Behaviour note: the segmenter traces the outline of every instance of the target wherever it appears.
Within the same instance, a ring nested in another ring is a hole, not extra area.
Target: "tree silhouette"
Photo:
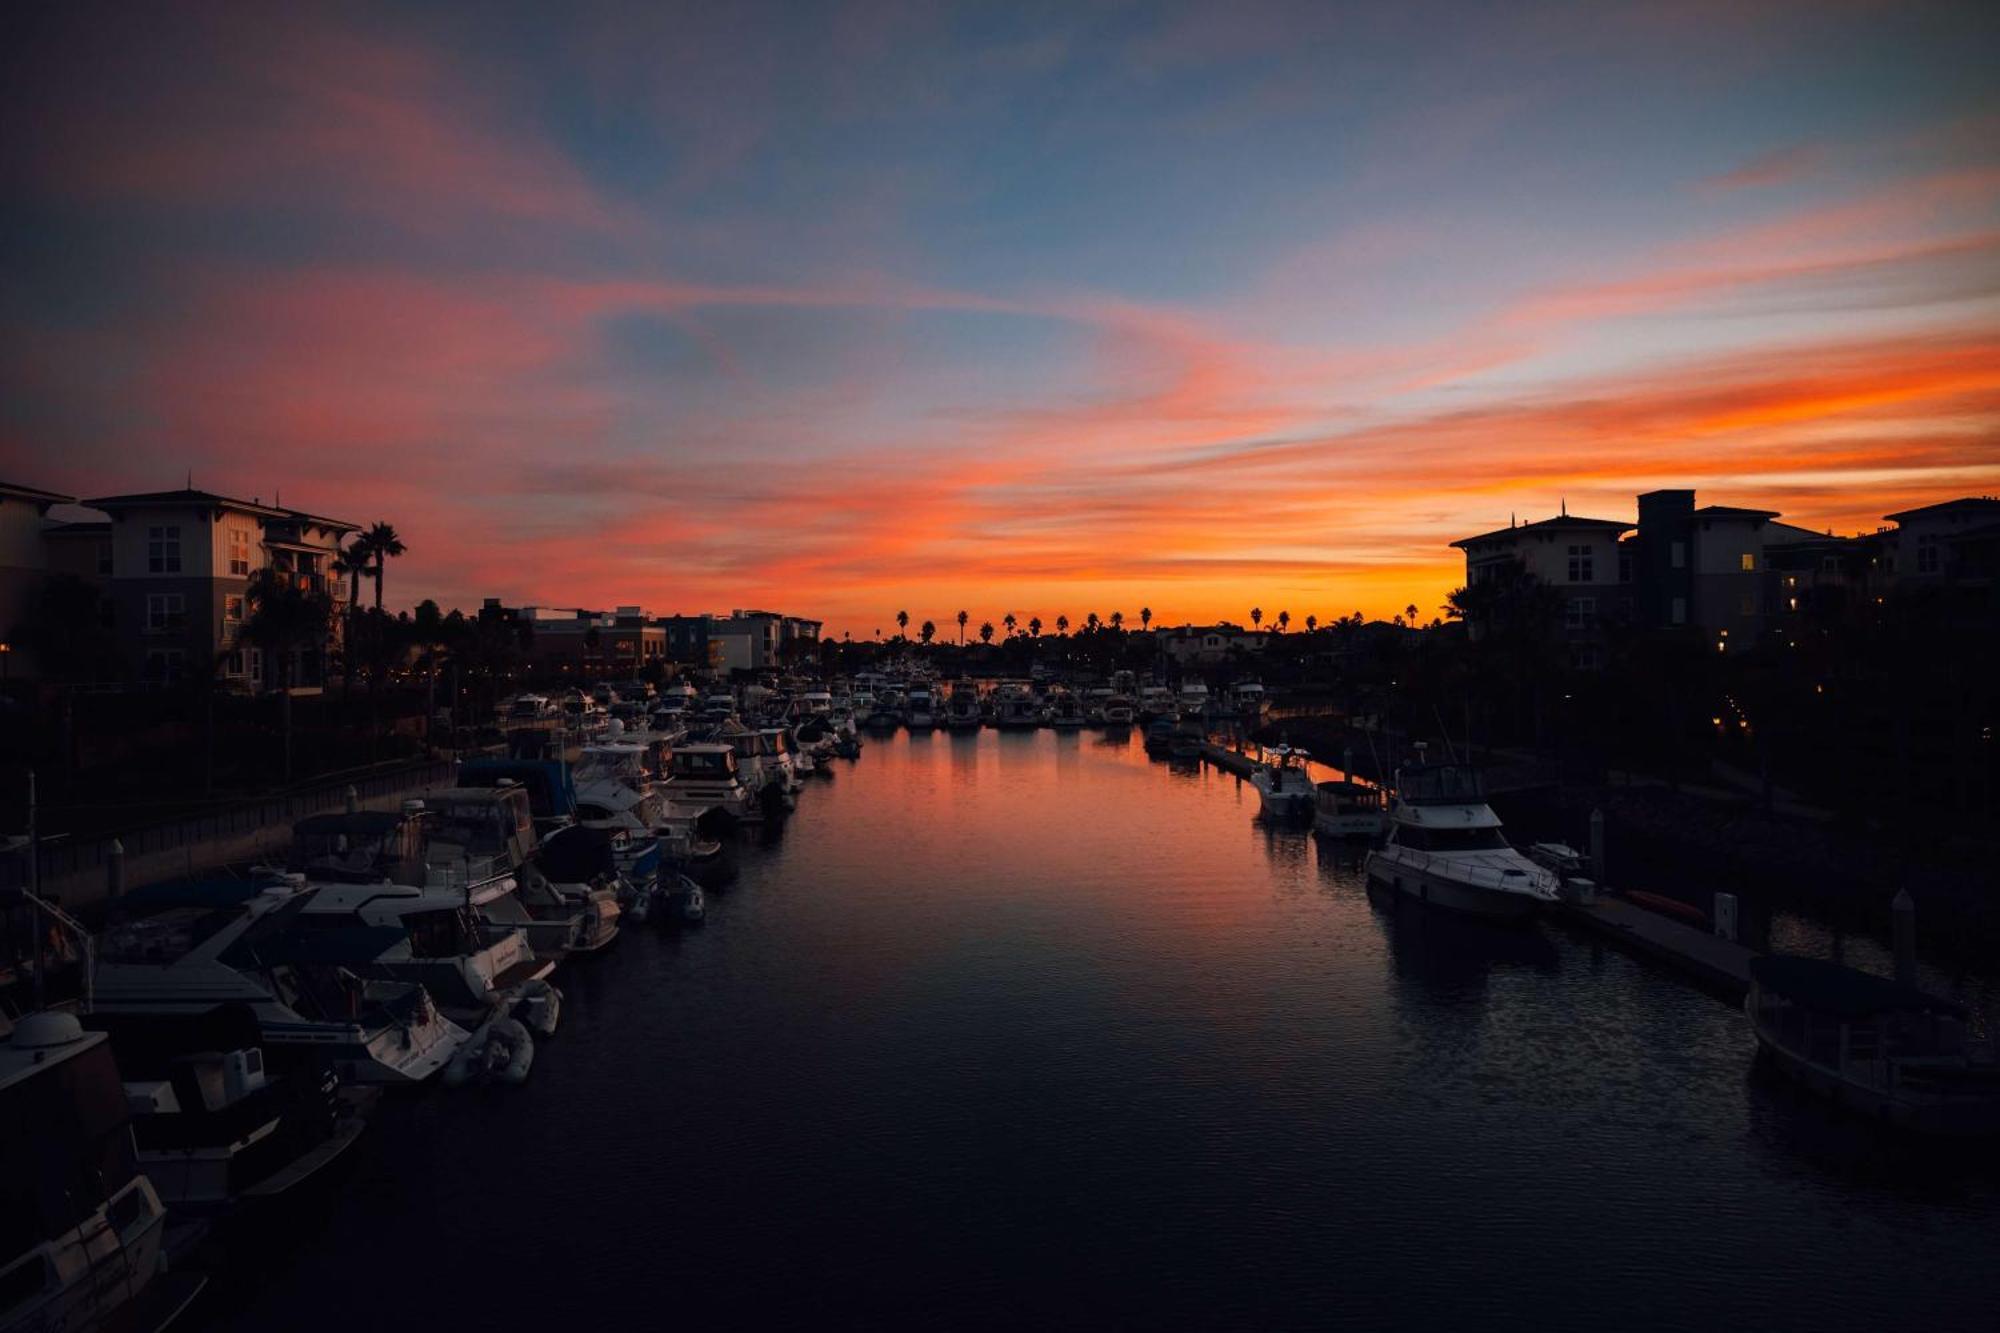
[[[910,618],[907,610],[899,610],[896,614],[896,620],[899,627],[899,636],[905,637]]]
[[[366,542],[366,548],[373,561],[375,609],[382,610],[384,591],[384,570],[387,559],[398,557],[406,553],[406,548],[393,526],[386,522],[378,521],[359,540]]]
[[[1114,610],[1109,619],[1109,623],[1114,630],[1122,631],[1124,621],[1124,617],[1122,611]]]
[[[1087,614],[1085,625],[1087,629],[1094,633],[1099,629],[1101,622],[1097,613],[1093,611]]]
[[[1253,607],[1250,612],[1250,618],[1254,627],[1259,627],[1261,624],[1263,613],[1260,607]]]
[[[1309,634],[1316,632],[1318,625],[1318,619],[1316,615],[1308,613],[1305,619],[1305,624]]]
[[[962,609],[957,614],[956,619],[959,627],[960,645],[963,646],[966,626],[970,616],[966,610]]]
[[[936,627],[933,621],[926,619],[920,627],[921,641],[928,646],[932,641],[936,632]]]
[[[1142,626],[1142,630],[1149,628],[1153,613],[1149,606],[1142,606],[1139,614]]]
[[[1037,616],[1031,618],[1028,624],[1030,635],[1035,638],[1039,638],[1042,628],[1042,620]]]
[[[1066,635],[1069,626],[1069,622],[1066,614],[1059,614],[1056,620],[1056,626],[1059,636]]]
[[[991,621],[983,622],[978,633],[983,643],[990,644],[995,632],[995,627]]]
[[[1288,629],[1290,621],[1290,616],[1288,610],[1281,609],[1276,619],[1276,625],[1278,632],[1282,634]]]
[[[1010,611],[1003,618],[1003,623],[1005,626],[1007,633],[1010,637],[1015,633],[1018,623],[1016,615]]]

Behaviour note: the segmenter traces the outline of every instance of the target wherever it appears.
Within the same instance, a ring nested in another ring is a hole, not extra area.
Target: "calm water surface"
[[[635,926],[609,956],[567,969],[565,1024],[521,1089],[424,1094],[387,1103],[326,1208],[238,1245],[209,1319],[234,1328],[539,1327],[628,1323],[1115,1327],[1524,1324],[1575,1327],[1993,1327],[2000,1176],[1991,1166],[1883,1141],[1751,1071],[1752,1042],[1741,1015],[1656,971],[1548,925],[1510,932],[1370,902],[1357,869],[1304,835],[1261,828],[1254,789],[1227,774],[1148,762],[1135,736],[984,733],[873,739],[859,761],[809,788],[783,834],[745,844],[739,883],[711,897],[709,926],[681,936]]]

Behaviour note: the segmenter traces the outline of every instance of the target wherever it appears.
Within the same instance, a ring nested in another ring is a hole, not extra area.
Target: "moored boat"
[[[1366,871],[1369,883],[1429,904],[1477,916],[1499,919],[1524,919],[1557,899],[1558,877],[1511,847],[1503,835],[1500,819],[1486,803],[1474,770],[1457,764],[1432,765],[1420,763],[1400,769],[1390,810],[1388,841],[1369,855]]]

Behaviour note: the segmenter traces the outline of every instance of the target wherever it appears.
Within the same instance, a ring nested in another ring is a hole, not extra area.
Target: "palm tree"
[[[1069,626],[1069,622],[1066,614],[1059,614],[1056,620],[1056,626],[1059,636],[1066,635]]]
[[[957,614],[956,618],[959,628],[961,647],[964,643],[965,630],[969,617],[968,612],[962,608]]]
[[[1124,621],[1123,611],[1115,610],[1108,619],[1112,629],[1122,632]]]
[[[1086,621],[1086,628],[1090,631],[1094,633],[1099,629],[1101,622],[1097,613],[1093,611],[1087,614]]]
[[[995,632],[995,627],[992,622],[988,621],[981,624],[979,632],[982,643],[990,644]]]
[[[330,619],[330,601],[324,593],[303,589],[279,571],[267,568],[254,571],[247,588],[247,613],[235,639],[238,646],[248,645],[262,650],[284,695],[284,780],[290,782],[292,766],[291,694],[292,663],[296,652],[325,643]]]
[[[1149,629],[1150,623],[1153,613],[1149,606],[1142,606],[1139,614],[1143,630]]]
[[[920,629],[921,640],[926,646],[931,643],[936,632],[936,627],[933,621],[926,619]]]
[[[1418,624],[1419,614],[1417,607],[1413,603],[1406,606],[1404,613],[1405,620],[1412,625]]]
[[[1260,627],[1263,613],[1260,607],[1253,607],[1250,612],[1250,618],[1254,627]]]
[[[386,522],[378,521],[364,534],[368,550],[373,559],[373,570],[375,589],[375,609],[382,610],[385,565],[387,559],[398,557],[405,553],[406,549],[393,526]]]
[[[1281,609],[1276,619],[1277,631],[1282,634],[1288,627],[1290,622],[1290,618],[1288,610]]]
[[[1018,623],[1016,615],[1010,611],[1003,618],[1003,623],[1006,629],[1008,636],[1011,637],[1016,631]]]
[[[899,636],[906,636],[907,627],[910,619],[909,614],[906,610],[899,610],[896,614],[896,620],[899,627]]]
[[[1309,613],[1304,620],[1309,634],[1316,632],[1318,625],[1318,619],[1316,615]]]
[[[1043,623],[1038,615],[1031,618],[1028,623],[1028,627],[1031,637],[1039,638],[1041,633]]]

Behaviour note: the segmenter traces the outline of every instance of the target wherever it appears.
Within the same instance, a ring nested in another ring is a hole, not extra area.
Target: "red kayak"
[[[1665,896],[1644,891],[1628,890],[1623,895],[1627,900],[1646,909],[1705,931],[1713,928],[1709,915],[1690,904]]]

